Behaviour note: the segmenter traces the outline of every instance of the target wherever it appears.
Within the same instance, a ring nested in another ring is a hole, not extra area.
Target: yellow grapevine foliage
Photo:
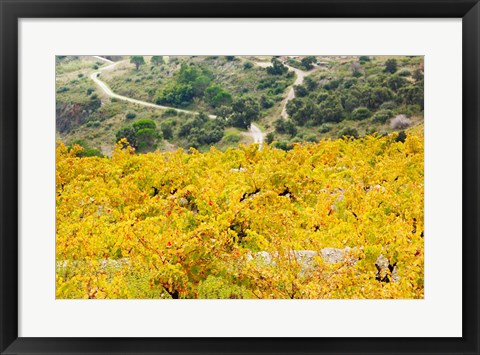
[[[423,188],[424,178],[423,131],[410,132],[402,143],[395,134],[384,137],[370,136],[360,139],[326,140],[316,144],[298,144],[289,153],[269,147],[243,146],[223,152],[214,149],[202,154],[194,150],[138,155],[123,141],[119,142],[111,158],[78,157],[81,147],[77,146],[70,150],[58,142],[56,154],[56,209],[57,227],[56,246],[57,270],[56,295],[60,298],[423,298],[424,237]],[[377,277],[376,259],[382,255],[394,266],[399,277],[394,282],[384,282]],[[348,254],[341,262],[329,263],[320,256],[323,248],[348,249]],[[317,251],[311,268],[305,270],[295,251]],[[264,253],[270,260],[259,260],[256,255]]]

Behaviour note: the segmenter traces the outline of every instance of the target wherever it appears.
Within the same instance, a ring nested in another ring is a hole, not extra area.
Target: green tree
[[[272,75],[282,75],[288,72],[288,68],[284,65],[276,58],[275,57],[271,59],[272,66],[266,68],[267,72],[268,73]]]
[[[316,57],[314,56],[309,56],[302,58],[301,62],[303,67],[307,70],[311,70],[313,67],[313,63],[317,62],[316,61]]]
[[[143,56],[131,56],[130,59],[130,63],[135,64],[136,68],[137,72],[138,71],[140,66],[146,63]]]
[[[248,128],[253,120],[259,118],[260,108],[256,100],[250,97],[241,97],[233,101],[232,105],[233,113],[230,117],[232,125],[236,127],[243,128]]]
[[[163,57],[164,56],[152,56],[151,61],[152,64],[157,66],[165,63]]]
[[[126,127],[124,127],[117,131],[116,136],[116,142],[120,141],[122,138],[126,138],[131,147],[135,147],[137,146],[136,135],[136,133],[134,129],[130,126]]]
[[[269,132],[266,136],[266,142],[267,144],[271,144],[274,141],[275,137],[274,133],[273,132]]]
[[[206,89],[205,94],[205,98],[209,105],[213,108],[215,108],[223,105],[227,105],[231,103],[232,101],[232,97],[229,93],[224,90],[219,86],[215,84],[212,84]]]
[[[392,74],[396,72],[397,70],[397,61],[394,59],[388,59],[385,63],[385,71]]]

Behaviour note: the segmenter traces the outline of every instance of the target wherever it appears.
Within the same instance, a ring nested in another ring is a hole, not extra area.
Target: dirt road
[[[290,66],[284,63],[281,63],[284,65],[291,71],[295,72],[296,76],[296,79],[290,88],[286,97],[282,102],[282,108],[281,117],[288,118],[288,114],[286,110],[287,103],[295,97],[294,86],[303,84],[304,77],[309,75],[315,71],[315,69],[307,72]],[[272,62],[255,62],[256,65],[264,68],[272,66]]]
[[[261,149],[263,145],[265,135],[266,134],[262,132],[259,127],[254,124],[251,124],[249,132],[249,135],[253,138],[254,144],[258,144],[259,145],[259,149]]]
[[[90,77],[105,93],[106,95],[110,97],[144,106],[162,109],[172,109],[178,112],[182,112],[190,114],[198,114],[198,112],[169,107],[155,104],[131,98],[117,94],[111,90],[105,82],[101,81],[98,77],[102,71],[108,71],[113,69],[117,65],[122,62],[114,62],[103,57],[99,56],[92,56],[95,58],[106,62],[111,65],[106,66],[91,74]],[[253,143],[259,144],[259,149],[261,149],[263,144],[265,135],[257,125],[251,124],[250,129],[246,134],[253,138]],[[209,115],[209,118],[214,119],[218,117],[214,115]]]
[[[181,112],[189,114],[198,114],[198,112],[181,109],[159,105],[131,98],[117,94],[111,90],[105,82],[101,81],[98,77],[102,71],[108,71],[113,69],[117,65],[122,62],[113,62],[105,58],[98,56],[92,56],[95,58],[111,63],[110,65],[103,67],[99,69],[95,72],[90,75],[90,78],[104,91],[106,95],[110,97],[144,106],[162,109],[172,109],[178,112]],[[209,115],[209,118],[217,118],[217,116],[213,115]]]

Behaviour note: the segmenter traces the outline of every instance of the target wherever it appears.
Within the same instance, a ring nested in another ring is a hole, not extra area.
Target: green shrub
[[[371,115],[371,113],[369,109],[365,107],[360,107],[353,110],[352,114],[352,118],[355,120],[362,120],[370,117]]]
[[[151,129],[155,130],[156,128],[156,124],[153,120],[147,119],[142,119],[144,120],[140,120],[133,123],[132,126],[136,132],[137,132],[143,129]]]
[[[273,132],[269,132],[266,136],[266,139],[265,140],[267,144],[271,144],[274,141],[275,137],[274,133]]]
[[[404,69],[398,72],[399,77],[400,76],[405,77],[412,76],[412,74],[408,69]]]
[[[397,137],[395,139],[396,142],[400,142],[404,143],[405,141],[407,136],[406,135],[405,130],[404,132],[403,130],[399,132]]]
[[[273,145],[275,148],[280,149],[285,151],[289,151],[289,150],[293,149],[293,145],[288,142],[284,141],[279,141],[281,142],[274,142]]]
[[[232,144],[237,143],[240,141],[240,136],[238,133],[230,132],[226,134],[225,134],[223,138],[223,141],[226,143]]]
[[[327,124],[322,124],[319,128],[319,132],[322,133],[326,133],[330,132],[332,128],[331,125]]]
[[[172,117],[177,116],[178,112],[174,109],[172,108],[170,108],[168,109],[163,112],[162,117]]]
[[[358,138],[359,136],[358,132],[355,128],[351,127],[346,127],[338,132],[338,138],[349,137]]]
[[[130,120],[135,118],[136,116],[136,112],[132,111],[130,111],[126,113],[125,117]]]
[[[388,59],[385,63],[385,71],[392,74],[396,72],[397,70],[397,61],[394,59]]]
[[[393,117],[394,113],[390,110],[380,110],[376,112],[373,117],[373,121],[379,123],[386,123],[389,119]]]
[[[57,93],[61,93],[66,92],[70,90],[68,87],[62,86],[63,87],[59,87],[56,91]]]
[[[253,63],[249,62],[245,62],[243,66],[244,70],[247,70],[253,68],[254,64],[253,66]]]
[[[101,122],[97,120],[93,120],[95,121],[90,121],[86,123],[86,126],[89,127],[95,127],[95,128],[100,126],[101,124]]]

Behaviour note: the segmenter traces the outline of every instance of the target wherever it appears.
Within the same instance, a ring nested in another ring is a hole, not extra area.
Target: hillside
[[[85,56],[58,56],[56,62],[56,108],[57,138],[69,145],[79,143],[88,149],[82,154],[95,155],[110,155],[118,139],[126,137],[139,153],[157,150],[165,151],[193,147],[206,152],[212,145],[222,150],[259,140],[249,128],[261,131],[266,143],[285,150],[291,149],[293,143],[304,141],[316,142],[323,138],[350,136],[359,137],[376,132],[384,134],[415,126],[423,122],[423,57],[368,57],[364,56],[292,57],[191,56],[187,57],[161,56],[107,56],[103,57]],[[92,78],[93,73],[114,93],[130,101],[108,95]]]

